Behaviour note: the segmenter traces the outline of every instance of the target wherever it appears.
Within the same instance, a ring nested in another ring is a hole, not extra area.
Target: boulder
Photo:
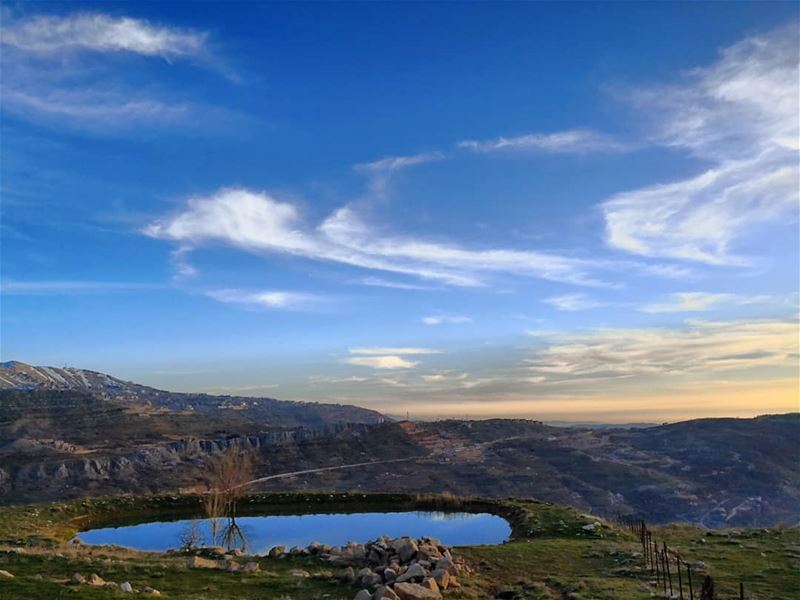
[[[91,573],[85,582],[89,585],[96,586],[101,586],[105,585],[105,581],[101,577],[95,573]]]
[[[438,592],[440,591],[437,582],[431,577],[427,577],[421,582],[422,587],[425,587],[433,591]]]
[[[277,558],[285,553],[285,546],[279,545],[280,546],[275,546],[270,549],[268,553],[268,558]]]
[[[397,577],[397,572],[392,568],[387,568],[383,570],[382,576],[384,580],[388,583],[394,581]]]
[[[209,547],[204,550],[205,553],[214,556],[221,557],[228,553],[227,552],[226,549],[220,546],[215,546],[213,547]]]
[[[161,596],[161,592],[158,590],[150,586],[145,586],[143,589],[143,593],[156,596]]]
[[[427,576],[427,574],[423,567],[416,563],[409,566],[405,573],[398,576],[395,581],[401,583],[415,580],[420,581]]]
[[[362,589],[355,595],[354,600],[371,600],[372,596],[372,595],[368,590],[364,589]]]
[[[378,587],[375,591],[372,596],[372,600],[399,600],[399,598],[392,588],[383,585]]]
[[[353,583],[356,579],[355,571],[350,565],[348,567],[339,571],[335,575],[336,579],[345,582],[349,583]]]
[[[70,580],[70,583],[76,585],[85,583],[86,579],[82,574],[76,572],[72,576]]]
[[[292,577],[306,578],[310,577],[310,573],[307,571],[299,569],[294,569],[289,571],[289,575],[294,576]]]
[[[436,561],[436,568],[437,570],[441,569],[446,571],[452,575],[456,574],[458,572],[458,568],[452,559],[443,558]]]
[[[396,583],[394,587],[394,592],[396,593],[400,600],[441,600],[442,596],[440,592],[434,591],[430,589],[414,583]]]
[[[369,573],[362,576],[360,580],[360,584],[366,588],[372,588],[377,586],[383,583],[383,578],[378,574],[370,571]]]
[[[417,555],[418,547],[415,541],[409,538],[400,538],[391,542],[390,544],[392,548],[397,554],[402,563],[406,563],[412,560]]]
[[[195,568],[214,569],[218,568],[218,564],[216,561],[204,558],[197,556],[193,556],[188,559],[187,564],[187,568]]]
[[[439,549],[436,545],[424,543],[418,546],[418,558],[421,560],[427,560],[433,558],[440,558],[442,555]]]
[[[120,591],[127,593],[132,593],[133,589],[130,583],[128,582],[124,582],[120,584],[119,583],[119,587]]]
[[[433,571],[431,575],[436,582],[440,589],[447,589],[450,581],[450,575],[448,571],[444,569],[438,568]]]
[[[8,571],[6,570],[0,570],[0,579],[12,579],[16,577]]]
[[[246,563],[243,568],[243,571],[247,573],[251,573],[260,571],[260,567],[259,563],[250,561],[252,562],[250,562]]]
[[[226,563],[225,570],[228,572],[236,572],[241,571],[242,567],[238,562],[231,560],[230,560]]]

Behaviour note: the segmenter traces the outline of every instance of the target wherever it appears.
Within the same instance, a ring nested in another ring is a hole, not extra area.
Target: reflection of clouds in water
[[[479,513],[475,514],[469,513],[457,513],[435,512],[416,512],[415,514],[425,519],[432,521],[442,522],[451,521],[458,521],[479,520],[484,517],[491,516],[486,513]]]
[[[406,535],[414,537],[429,536],[438,539],[446,545],[468,545],[501,543],[509,538],[510,526],[504,519],[487,513],[471,514],[467,513],[425,512],[411,512],[330,514],[289,515],[275,515],[237,518],[236,522],[247,544],[246,551],[252,553],[265,553],[274,545],[306,546],[313,541],[334,545],[342,545],[350,541],[364,542],[385,535],[395,538]],[[79,538],[87,544],[115,544],[142,550],[160,551],[179,547],[181,533],[192,521],[182,521],[145,523],[127,527],[98,529],[80,533]],[[206,519],[198,523],[206,539],[211,540],[211,522]]]

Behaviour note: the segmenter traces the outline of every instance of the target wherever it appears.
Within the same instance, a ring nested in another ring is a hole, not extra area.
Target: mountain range
[[[683,521],[709,526],[797,524],[800,513],[800,454],[796,453],[800,430],[800,414],[771,415],[750,419],[714,418],[654,426],[606,428],[553,426],[524,419],[448,420],[425,422],[394,421],[376,412],[353,406],[282,401],[273,399],[177,393],[151,388],[93,371],[72,368],[34,367],[18,362],[0,363],[0,503],[6,504],[125,492],[155,492],[203,489],[203,469],[208,456],[233,447],[253,453],[258,477],[355,464],[356,468],[335,469],[272,479],[253,485],[260,490],[322,490],[396,492],[449,492],[460,495],[531,498],[569,505],[602,515],[637,515],[654,522]]]

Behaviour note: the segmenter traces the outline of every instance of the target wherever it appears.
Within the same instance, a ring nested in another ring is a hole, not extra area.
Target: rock
[[[379,586],[375,591],[372,596],[372,600],[399,600],[399,598],[392,588],[385,586]]]
[[[207,559],[197,556],[193,556],[188,559],[187,564],[187,568],[195,568],[214,569],[218,568],[218,563],[213,560]]]
[[[410,565],[407,571],[396,578],[396,582],[400,583],[410,581],[417,580],[421,581],[427,574],[423,568],[423,567],[416,563],[411,565]]]
[[[335,575],[336,579],[345,582],[349,583],[353,583],[356,579],[355,571],[352,567],[348,567],[344,569],[339,571]]]
[[[411,583],[401,583],[395,583],[394,590],[400,600],[440,600],[442,597],[441,593],[432,590],[417,584]]]
[[[440,591],[437,582],[431,577],[427,577],[421,582],[422,587],[425,587],[433,591],[438,592]]]
[[[119,589],[123,592],[128,593],[132,593],[133,589],[130,583],[128,582],[124,582],[120,584],[119,585]]]
[[[413,559],[417,555],[418,547],[415,541],[409,538],[399,538],[401,539],[391,541],[391,546],[398,556],[401,562],[406,563]]]
[[[247,573],[251,573],[260,571],[260,567],[259,563],[250,561],[252,562],[250,562],[246,563],[242,570]]]
[[[370,572],[362,576],[360,580],[361,585],[367,588],[372,588],[377,586],[383,583],[383,578],[378,573]]]
[[[293,556],[299,556],[303,554],[304,553],[304,549],[299,547],[300,546],[294,546],[289,550],[289,554]]]
[[[76,572],[72,576],[70,580],[70,584],[78,585],[81,584],[85,583],[86,579],[82,574]]]
[[[355,595],[354,600],[371,600],[372,596],[372,595],[368,590],[364,589],[362,589]]]
[[[597,525],[594,523],[591,524],[583,525],[581,529],[585,531],[592,532],[597,528]]]
[[[91,573],[85,582],[89,585],[96,586],[101,586],[105,585],[105,581],[101,577],[95,573]]]
[[[292,577],[306,578],[310,577],[310,573],[307,571],[299,569],[294,569],[289,571],[289,575],[294,576]]]
[[[436,582],[440,589],[447,589],[450,581],[450,575],[448,571],[444,569],[438,568],[433,571],[431,575]]]
[[[236,572],[241,571],[242,567],[238,562],[231,560],[226,563],[225,570],[228,572]]]
[[[158,590],[150,586],[145,586],[143,589],[143,593],[156,596],[161,596],[161,592]]]
[[[322,545],[321,543],[317,541],[313,541],[312,543],[307,546],[307,550],[312,554],[316,554],[321,551]]]
[[[221,557],[228,553],[225,548],[218,546],[210,547],[204,550],[204,552],[210,555]]]
[[[236,557],[240,557],[244,555],[245,554],[243,550],[238,548],[228,551],[228,555],[229,554]]]
[[[421,544],[418,548],[418,558],[421,560],[427,560],[433,558],[439,558],[442,556],[437,546],[432,544]]]
[[[397,577],[397,572],[393,568],[389,567],[384,570],[382,574],[384,580],[388,583],[394,581]]]
[[[268,558],[276,558],[280,556],[285,553],[285,546],[280,545],[271,548],[268,553]]]
[[[441,569],[446,571],[452,575],[456,574],[458,572],[458,568],[451,558],[444,558],[436,561],[436,567],[437,570]]]
[[[0,578],[5,579],[12,579],[16,577],[8,571],[6,570],[0,570]]]

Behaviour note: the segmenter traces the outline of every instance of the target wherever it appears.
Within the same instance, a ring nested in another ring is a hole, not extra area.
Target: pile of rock
[[[384,536],[373,541],[361,544],[351,542],[342,547],[333,547],[315,542],[305,548],[293,547],[287,551],[285,547],[278,546],[270,550],[269,556],[275,558],[295,556],[316,556],[336,567],[343,567],[334,575],[338,580],[359,585],[363,588],[356,596],[354,600],[437,600],[442,598],[442,592],[461,588],[458,578],[470,573],[469,568],[460,560],[454,558],[449,549],[433,538],[425,537],[415,539],[408,537],[394,539]]]

